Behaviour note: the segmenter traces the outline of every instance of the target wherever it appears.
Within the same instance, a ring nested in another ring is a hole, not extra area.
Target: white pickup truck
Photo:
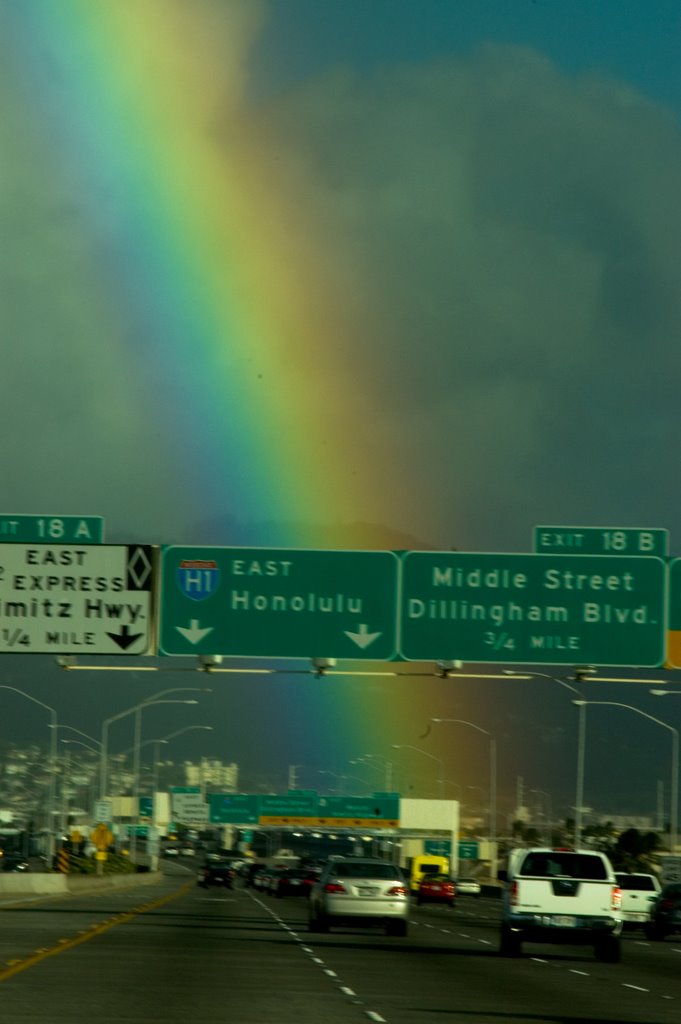
[[[537,848],[514,850],[510,855],[503,900],[500,951],[502,956],[520,956],[523,941],[542,943],[591,944],[597,959],[609,962],[620,962],[620,937],[622,929],[621,894],[611,863],[600,851]]]
[[[652,904],[661,889],[660,883],[655,875],[642,873],[624,873],[616,872],[616,879],[622,893],[622,902],[621,906],[624,927],[633,927],[645,928],[649,921]]]

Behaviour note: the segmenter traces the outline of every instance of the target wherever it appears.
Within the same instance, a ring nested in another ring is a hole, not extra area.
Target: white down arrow
[[[367,647],[375,640],[383,634],[380,632],[370,633],[368,630],[369,628],[367,624],[359,624],[359,632],[344,631],[347,636],[361,648],[363,649]]]
[[[200,628],[199,620],[190,620],[189,628],[177,626],[175,627],[191,644],[196,644],[213,630],[213,627]]]

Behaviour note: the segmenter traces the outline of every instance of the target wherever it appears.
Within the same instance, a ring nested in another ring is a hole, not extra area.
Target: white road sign
[[[173,817],[175,821],[185,824],[190,823],[204,823],[208,821],[208,804],[201,793],[172,792],[171,796]]]
[[[153,573],[151,546],[16,544],[0,544],[0,653],[107,654],[146,654],[151,652]]]

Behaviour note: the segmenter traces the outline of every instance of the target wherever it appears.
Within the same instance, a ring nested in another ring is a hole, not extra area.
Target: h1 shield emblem
[[[220,571],[215,560],[206,560],[186,559],[181,561],[176,571],[176,579],[178,587],[184,596],[196,601],[202,601],[214,595],[218,588],[220,580]]]

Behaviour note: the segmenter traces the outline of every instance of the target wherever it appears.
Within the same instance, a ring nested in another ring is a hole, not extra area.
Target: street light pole
[[[152,767],[152,794],[155,799],[156,788],[157,790],[158,778],[157,765],[160,754],[160,744],[164,744],[169,742],[178,736],[187,732],[196,730],[213,731],[213,725],[197,725],[186,726],[158,739],[147,741],[154,744],[154,763]]]
[[[54,819],[56,800],[56,784],[58,725],[56,710],[21,689],[8,685],[0,685],[0,689],[7,690],[18,694],[47,710],[50,714],[49,778],[47,808],[47,848],[46,853],[48,866],[51,871],[55,852]]]
[[[531,671],[526,673],[518,674],[511,670],[505,670],[505,674],[511,677],[516,676],[523,679],[532,678],[545,678],[576,694],[581,701],[572,701],[578,708],[578,730],[575,805],[575,846],[578,850],[581,846],[583,831],[585,756],[586,744],[586,707],[588,702],[584,701],[584,694],[565,680],[547,673]],[[596,669],[592,666],[576,666],[574,670],[576,681],[580,682],[584,679],[594,675]]]
[[[180,687],[163,690],[152,695],[141,702],[103,721],[101,739],[100,772],[100,799],[104,799],[106,794],[108,767],[108,731],[111,724],[135,712],[146,704],[156,703],[157,699],[172,693],[183,692],[194,692],[211,693],[212,689],[193,687]]]
[[[140,753],[141,743],[142,711],[147,707],[163,704],[190,704],[194,705],[198,703],[197,699],[177,700],[148,700],[136,706],[133,710],[135,714],[133,758],[133,781],[132,785],[133,797],[133,831],[131,844],[131,860],[134,861],[137,849],[137,829],[139,821],[139,797]]]
[[[467,726],[489,737],[489,837],[491,852],[491,878],[496,880],[497,864],[497,747],[495,737],[487,730],[474,723],[463,720],[444,718],[431,718],[432,723],[455,724]]]
[[[392,744],[393,749],[408,749],[416,751],[423,755],[428,757],[436,762],[438,766],[437,785],[439,798],[443,798],[444,784],[444,768],[442,760],[429,752],[422,749],[422,748],[407,744]]]
[[[382,761],[384,766],[384,786],[385,792],[391,792],[393,784],[393,763],[382,755],[368,753],[350,760],[350,764],[364,764],[374,761]],[[378,767],[376,764],[374,767]]]
[[[606,701],[573,701],[575,705],[610,706],[623,708],[634,712],[666,729],[672,733],[671,801],[670,812],[670,852],[674,853],[677,841],[678,825],[678,791],[679,769],[679,731],[675,728],[634,706],[618,702]]]

